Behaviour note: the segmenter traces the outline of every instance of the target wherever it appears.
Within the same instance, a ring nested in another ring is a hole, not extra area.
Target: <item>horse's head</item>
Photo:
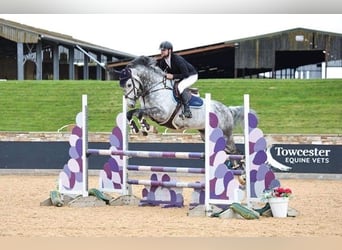
[[[160,78],[164,78],[162,70],[156,66],[156,61],[150,57],[142,56],[137,58],[131,62],[120,72],[120,76],[119,78],[120,82],[120,86],[124,89],[124,94],[127,101],[127,105],[132,108],[136,105],[136,100],[148,94],[149,90],[151,90],[156,83],[160,83]]]
[[[124,90],[124,94],[127,101],[127,105],[131,108],[135,107],[136,101],[141,95],[142,90],[141,83],[139,78],[136,74],[135,70],[127,66],[120,72],[120,76],[119,79],[120,85]]]

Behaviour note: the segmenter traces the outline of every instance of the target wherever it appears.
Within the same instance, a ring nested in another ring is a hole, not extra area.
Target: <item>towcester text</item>
[[[289,167],[289,172],[304,173],[342,173],[342,145],[328,145],[298,144],[275,144],[269,149],[270,153],[267,157],[271,157],[276,161],[280,163]]]

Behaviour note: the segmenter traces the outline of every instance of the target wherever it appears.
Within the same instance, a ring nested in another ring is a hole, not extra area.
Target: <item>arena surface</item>
[[[191,217],[187,216],[190,193],[190,189],[185,189],[184,193],[186,206],[182,208],[170,208],[126,206],[87,207],[83,208],[67,207],[40,206],[40,203],[49,197],[49,192],[56,188],[58,175],[38,175],[2,174],[0,178],[0,189],[3,193],[0,197],[0,238],[17,237],[23,238],[30,237],[320,237],[335,237],[340,238],[342,234],[342,198],[341,194],[342,186],[342,180],[298,179],[280,179],[282,186],[291,188],[294,194],[288,206],[299,211],[299,216],[283,218],[263,217],[257,220],[208,218],[209,217]],[[98,181],[97,176],[89,176],[89,187],[98,187]],[[133,192],[140,197],[141,186],[134,186]],[[192,177],[186,177],[190,182]]]

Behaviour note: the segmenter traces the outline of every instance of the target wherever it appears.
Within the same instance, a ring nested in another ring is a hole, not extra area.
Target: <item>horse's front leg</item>
[[[143,112],[139,112],[138,116],[137,117],[141,126],[141,130],[144,136],[147,136],[148,134],[149,129],[150,131],[150,126],[147,122],[143,115]]]
[[[131,131],[134,133],[138,133],[140,130],[145,137],[146,136],[147,136],[150,129],[150,125],[149,125],[144,117],[153,117],[153,115],[157,113],[158,109],[154,108],[150,108],[148,109],[134,109],[127,112],[127,119],[131,128]],[[133,116],[136,116],[138,119],[141,129],[139,129],[134,120],[133,121]]]
[[[129,122],[129,124],[133,133],[138,133],[140,130],[144,136],[147,136],[150,128],[150,126],[147,122],[143,115],[144,114],[143,109],[133,109],[135,110],[128,111],[127,114],[127,118]],[[141,128],[139,129],[134,120],[133,121],[133,116],[136,116],[139,122]]]
[[[139,109],[137,112],[137,117],[141,126],[141,131],[144,136],[147,136],[149,131],[150,131],[150,126],[147,122],[145,118],[146,117],[148,117],[153,120],[157,122],[161,120],[162,114],[163,116],[165,112],[164,112],[160,109],[157,107],[151,107],[153,108],[149,108]]]
[[[139,133],[139,129],[134,120],[133,121],[133,116],[137,116],[137,115],[139,111],[139,109],[131,109],[133,110],[129,110],[126,114],[126,117],[127,119],[132,133]]]

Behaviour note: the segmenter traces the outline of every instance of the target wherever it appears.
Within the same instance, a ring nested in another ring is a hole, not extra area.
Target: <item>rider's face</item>
[[[161,49],[161,57],[164,58],[168,57],[170,52],[170,50],[166,49]]]

